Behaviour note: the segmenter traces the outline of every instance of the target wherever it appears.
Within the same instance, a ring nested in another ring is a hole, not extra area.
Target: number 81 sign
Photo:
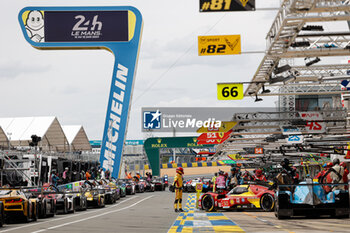
[[[233,83],[229,84],[217,84],[217,94],[218,100],[238,100],[243,99],[244,95],[243,90],[243,84],[241,83]]]

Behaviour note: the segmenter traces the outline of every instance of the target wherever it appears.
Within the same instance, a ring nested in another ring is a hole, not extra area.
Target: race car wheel
[[[260,199],[260,205],[263,210],[267,212],[273,211],[274,209],[274,198],[271,194],[265,193]]]
[[[26,216],[24,216],[24,222],[27,223],[30,221],[30,204],[28,200],[27,211]]]
[[[204,195],[202,198],[201,202],[202,206],[203,209],[208,212],[215,211],[215,205],[214,198],[210,195]]]
[[[4,208],[3,203],[0,203],[0,208],[1,206],[0,210],[1,212],[0,221],[0,227],[2,227],[5,221]]]
[[[43,210],[39,210],[41,211],[39,212],[43,211],[42,212],[41,217],[40,214],[39,215],[40,217],[44,218],[48,217],[47,212],[47,206],[45,202],[44,205]]]
[[[66,214],[68,213],[68,202],[65,198],[64,202],[64,206],[63,213]]]
[[[33,208],[33,214],[32,219],[33,221],[37,221],[38,217],[39,210],[38,205],[38,203],[35,203],[35,208]]]

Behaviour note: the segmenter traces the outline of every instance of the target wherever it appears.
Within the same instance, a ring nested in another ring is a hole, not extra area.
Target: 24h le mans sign
[[[115,57],[115,61],[104,129],[100,159],[101,165],[104,170],[109,170],[114,178],[118,178],[122,159],[122,154],[124,143],[132,94],[142,28],[142,15],[136,8],[130,7],[28,7],[21,10],[18,17],[21,28],[25,38],[33,47],[40,49],[105,49],[113,53]]]

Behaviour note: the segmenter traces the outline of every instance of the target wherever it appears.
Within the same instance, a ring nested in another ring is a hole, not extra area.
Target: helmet
[[[281,162],[281,166],[288,166],[290,162],[289,161],[287,158],[284,158]]]
[[[224,175],[224,172],[220,170],[219,171],[219,175]]]
[[[185,174],[184,173],[184,171],[182,167],[178,167],[176,170],[176,172],[180,174],[181,175]]]
[[[332,162],[328,162],[330,163],[327,163],[327,168],[329,168],[333,167],[333,163]]]
[[[226,177],[228,177],[228,173],[227,172],[223,175]]]
[[[255,173],[257,176],[261,176],[262,174],[262,170],[261,169],[257,169],[255,172]]]
[[[236,167],[232,167],[231,170],[232,171],[237,171],[237,168]]]
[[[345,168],[346,168],[346,163],[345,162],[341,162],[340,165],[341,166]]]
[[[333,161],[333,164],[335,165],[339,164],[338,165],[340,164],[340,160],[337,158],[336,157]]]

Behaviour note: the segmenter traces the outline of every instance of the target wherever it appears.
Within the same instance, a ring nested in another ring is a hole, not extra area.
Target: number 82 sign
[[[217,94],[218,100],[238,100],[243,99],[244,95],[243,90],[243,84],[241,83],[233,83],[229,84],[217,84]]]

